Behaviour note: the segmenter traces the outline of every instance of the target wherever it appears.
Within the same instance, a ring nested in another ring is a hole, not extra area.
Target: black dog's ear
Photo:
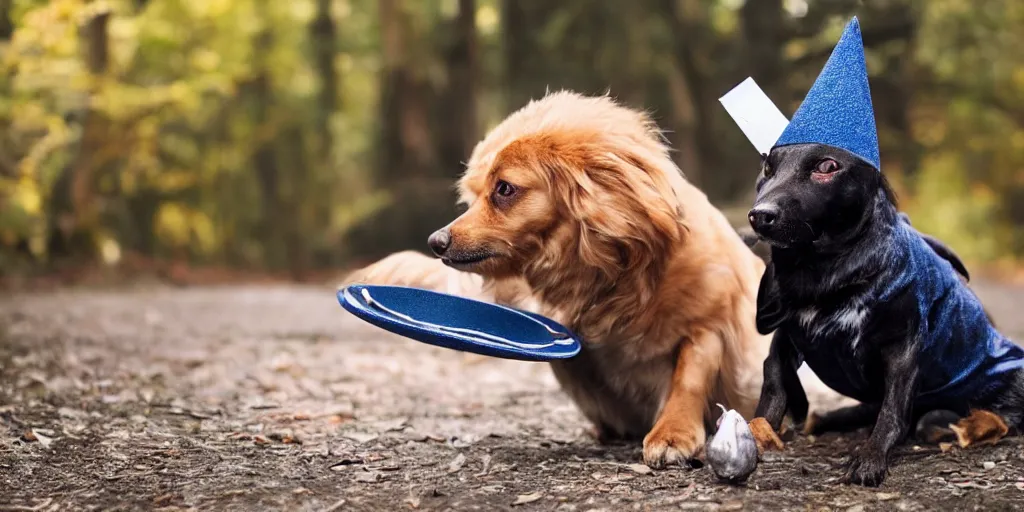
[[[953,250],[938,239],[920,232],[915,230],[931,248],[935,253],[950,263],[956,271],[964,277],[966,281],[970,281],[969,273],[966,267]],[[908,214],[900,211],[899,216],[903,222],[912,225]]]
[[[939,240],[931,236],[919,232],[919,234],[937,255],[948,261],[952,265],[954,269],[964,277],[966,281],[971,280],[968,271],[963,263],[952,249]]]
[[[788,316],[782,306],[778,291],[778,286],[774,276],[774,264],[768,263],[760,282],[757,298],[756,327],[759,333],[766,335],[776,330]]]

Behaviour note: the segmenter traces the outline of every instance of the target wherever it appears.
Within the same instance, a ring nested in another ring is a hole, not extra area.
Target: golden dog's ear
[[[558,177],[556,187],[569,211],[569,216],[579,224],[579,256],[583,263],[600,269],[611,278],[626,270],[660,270],[672,245],[682,237],[677,199],[671,187],[663,176],[664,171],[654,167],[635,155],[609,151],[586,154],[582,161],[583,169],[563,165],[562,172],[552,173]]]

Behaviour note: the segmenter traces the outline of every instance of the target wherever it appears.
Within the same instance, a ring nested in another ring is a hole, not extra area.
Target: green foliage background
[[[63,262],[111,262],[128,255],[294,273],[348,265],[401,248],[421,248],[428,233],[454,216],[451,185],[476,140],[510,111],[550,89],[567,87],[588,93],[610,92],[627,103],[653,112],[673,143],[680,168],[723,206],[748,204],[757,162],[746,141],[717,104],[718,95],[751,74],[789,114],[799,103],[850,15],[862,17],[884,163],[917,227],[943,238],[971,262],[1015,261],[1024,256],[1024,19],[1024,3],[1014,0],[635,0],[568,0],[561,2],[518,0],[0,0],[0,274],[51,268]]]

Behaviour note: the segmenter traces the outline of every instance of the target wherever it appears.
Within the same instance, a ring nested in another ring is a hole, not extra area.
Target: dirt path
[[[342,312],[329,289],[291,287],[214,289],[167,289],[105,292],[79,291],[4,297],[0,307],[0,510],[177,510],[586,510],[737,509],[862,510],[1007,510],[1024,506],[1024,442],[1012,438],[990,448],[942,453],[937,448],[906,446],[886,485],[874,491],[835,484],[842,459],[862,437],[799,438],[782,454],[771,454],[745,488],[714,484],[709,471],[677,469],[650,473],[641,465],[639,446],[598,447],[586,434],[584,423],[544,365],[479,358],[437,349],[383,333]],[[1024,290],[988,284],[978,289],[1003,329],[1024,340]]]

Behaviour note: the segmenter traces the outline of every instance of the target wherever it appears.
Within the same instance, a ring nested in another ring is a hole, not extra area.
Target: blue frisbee
[[[568,329],[549,318],[525,311],[466,298],[411,287],[389,286],[352,285],[338,291],[337,296],[340,303],[345,309],[366,322],[389,331],[424,343],[456,350],[501,358],[528,361],[547,361],[571,358],[580,352],[580,343]]]

